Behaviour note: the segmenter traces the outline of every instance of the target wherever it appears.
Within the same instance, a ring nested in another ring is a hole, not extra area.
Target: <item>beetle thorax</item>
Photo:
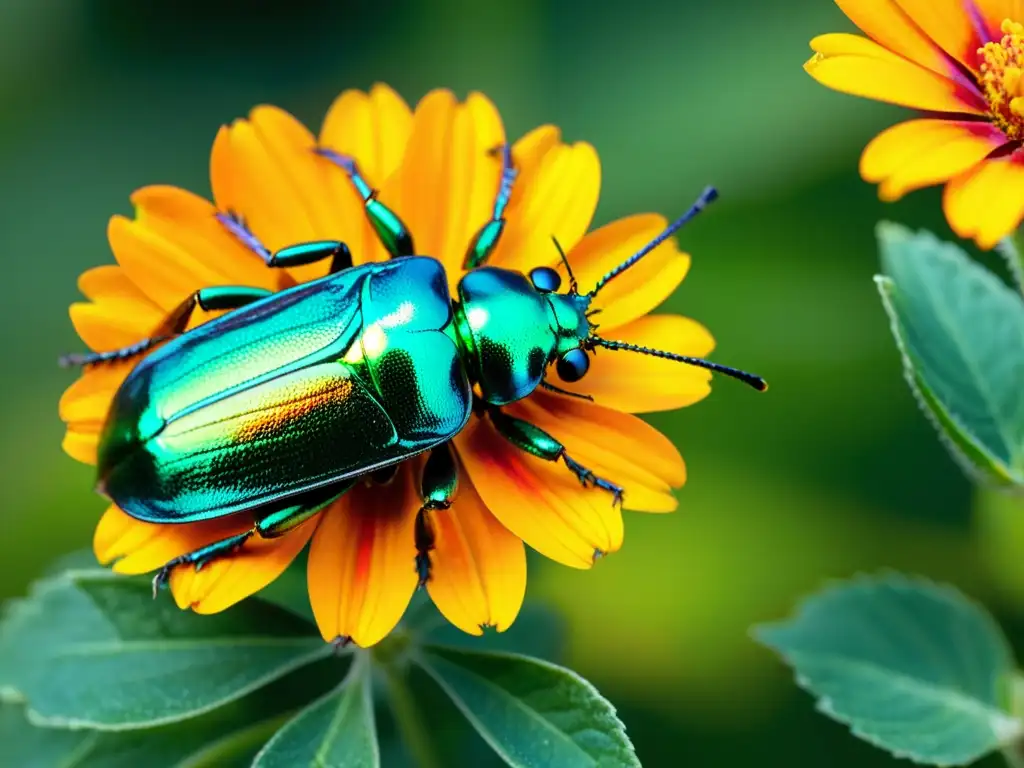
[[[467,273],[459,283],[454,326],[470,376],[479,387],[482,398],[490,404],[503,405],[526,397],[538,387],[548,366],[565,346],[580,346],[578,335],[583,328],[584,338],[589,329],[585,315],[569,302],[561,301],[570,297],[539,292],[524,275],[518,272],[492,267],[483,267]]]

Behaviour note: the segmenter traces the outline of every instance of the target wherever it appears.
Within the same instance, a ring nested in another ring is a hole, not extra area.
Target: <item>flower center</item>
[[[980,86],[988,102],[993,120],[1009,139],[1016,140],[1024,138],[1024,44],[1024,25],[1006,18],[1000,26],[1004,36],[997,42],[988,43],[978,50],[982,60],[980,71]]]

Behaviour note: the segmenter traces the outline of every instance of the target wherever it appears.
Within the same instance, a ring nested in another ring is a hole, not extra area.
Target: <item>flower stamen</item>
[[[1007,19],[1000,25],[1004,36],[997,42],[989,42],[977,50],[982,59],[979,84],[989,105],[990,113],[994,123],[1012,140],[1024,139],[1024,40],[1024,24]]]

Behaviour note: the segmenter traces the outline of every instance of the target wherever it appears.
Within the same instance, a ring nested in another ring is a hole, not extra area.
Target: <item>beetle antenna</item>
[[[705,360],[701,358],[680,355],[673,353],[619,341],[608,340],[592,335],[589,340],[590,345],[613,350],[621,350],[637,352],[642,354],[683,363],[717,372],[739,380],[762,392],[768,389],[767,383],[759,376],[744,371]]]
[[[570,265],[567,256],[555,235],[552,235],[552,240],[557,250],[566,269],[569,280],[570,288],[570,294],[574,295],[578,295],[578,284]]]
[[[588,295],[592,298],[610,281],[627,270],[667,239],[676,233],[681,227],[694,218],[710,203],[717,199],[718,193],[715,188],[710,186],[705,188],[699,197],[685,213],[674,221],[661,233],[635,254],[603,276]]]

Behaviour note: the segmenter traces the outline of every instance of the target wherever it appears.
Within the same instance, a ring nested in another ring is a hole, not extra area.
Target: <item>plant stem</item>
[[[1019,290],[1024,294],[1024,226],[1020,230],[1002,240],[998,245],[998,249],[1008,263],[1010,271]]]
[[[391,660],[391,662],[379,665],[383,672],[390,706],[402,738],[417,764],[422,768],[441,768],[441,763],[437,755],[427,726],[409,688],[405,670]]]

